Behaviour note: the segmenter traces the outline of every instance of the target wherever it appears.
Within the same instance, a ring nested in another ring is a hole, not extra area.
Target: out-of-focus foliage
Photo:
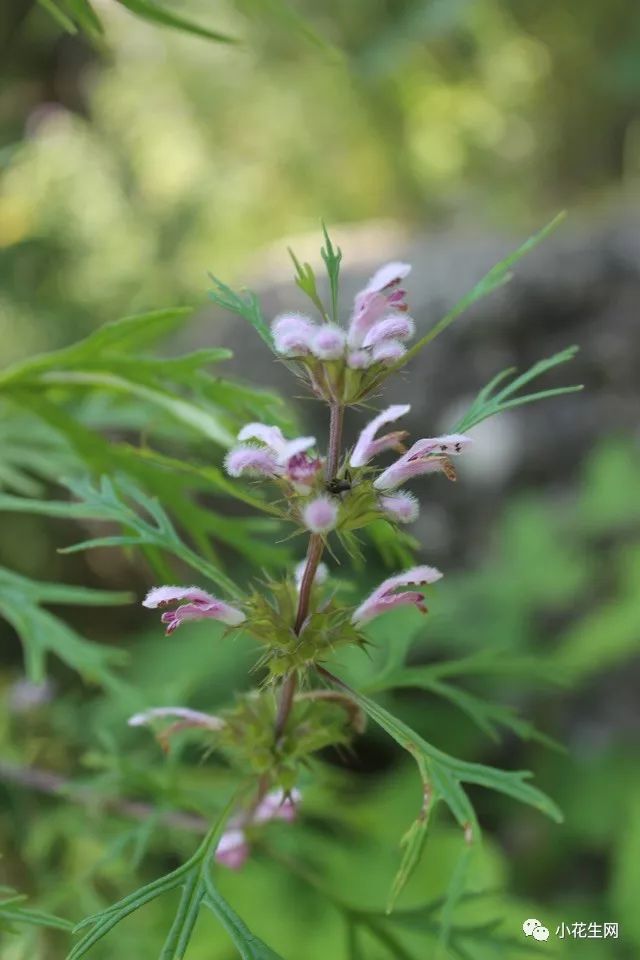
[[[106,63],[80,48],[74,61],[50,64],[44,56],[56,27],[32,10],[5,62],[8,95],[0,123],[3,144],[0,195],[0,326],[4,353],[22,356],[35,346],[57,346],[88,325],[158,304],[200,297],[207,269],[225,277],[250,248],[315,224],[393,215],[418,223],[424,216],[506,219],[540,207],[553,212],[613,183],[631,183],[640,163],[636,95],[640,82],[637,33],[626,29],[625,3],[584,4],[578,9],[481,0],[475,3],[357,1],[347,4],[289,5],[343,52],[336,60],[275,14],[280,4],[217,5],[233,29],[236,23],[246,37],[243,51],[149,27],[107,3],[103,12],[110,53]],[[39,79],[30,85],[23,61]],[[201,3],[202,19],[210,18],[209,4]]]
[[[497,762],[513,747],[510,735],[494,744],[466,715],[468,705],[495,698],[508,676],[511,694],[503,709],[519,706],[545,730],[562,728],[562,714],[589,691],[590,677],[602,671],[605,650],[608,670],[623,669],[637,649],[637,620],[626,583],[634,537],[640,525],[636,497],[640,466],[627,442],[604,445],[586,464],[579,498],[570,510],[529,493],[509,505],[483,568],[443,582],[425,630],[400,611],[372,631],[371,663],[359,653],[338,656],[341,673],[378,691],[384,686],[423,688],[420,700],[394,693],[394,709],[427,738],[437,729],[445,749]],[[184,739],[167,756],[122,722],[131,706],[128,694],[115,691],[82,704],[59,698],[21,715],[7,710],[2,717],[3,753],[11,765],[30,757],[35,767],[54,767],[70,776],[69,797],[30,802],[49,811],[37,819],[18,803],[7,809],[17,837],[29,823],[29,840],[21,842],[26,884],[35,894],[38,908],[67,918],[94,912],[133,888],[132,865],[149,881],[188,858],[197,844],[173,812],[209,815],[211,796],[229,796],[229,773],[211,757],[205,762]],[[288,826],[273,826],[265,848],[240,875],[218,872],[219,889],[256,933],[284,957],[317,957],[400,956],[444,936],[435,898],[446,894],[460,849],[458,832],[438,816],[421,862],[390,919],[383,912],[398,839],[420,801],[413,772],[397,759],[388,775],[354,778],[338,767],[317,767],[307,790],[306,813],[293,834]],[[584,948],[597,960],[630,957],[640,946],[635,917],[633,844],[640,785],[632,738],[570,745],[570,755],[531,743],[529,760],[541,784],[561,801],[567,820],[562,831],[508,799],[508,824],[474,850],[447,934],[451,957],[516,957],[521,950],[520,929],[524,917],[540,914],[550,930],[564,921],[616,918],[625,940],[591,942]],[[187,702],[210,709],[225,702],[230,688],[246,684],[246,645],[220,643],[211,627],[194,626],[179,642],[159,639],[153,628],[132,647],[127,675],[140,707],[157,702]],[[135,923],[120,926],[111,947],[95,947],[98,958],[138,950],[154,956],[166,928],[167,905],[162,901],[138,913]],[[14,925],[17,931],[6,940],[11,960],[64,956],[63,935]],[[586,877],[582,888],[567,888],[562,878],[575,855],[603,862],[607,892],[596,899]],[[189,957],[229,957],[224,937],[202,914]],[[481,819],[500,824],[507,809],[502,802],[477,798]],[[588,560],[591,540],[602,545],[609,575],[599,578]],[[563,619],[560,641],[545,649],[544,622]],[[628,635],[612,646],[610,636],[622,637],[618,608],[627,609]],[[556,941],[557,955],[572,957],[576,942]],[[18,800],[23,790],[5,777],[7,796]],[[446,690],[453,685],[470,697],[450,702]],[[143,804],[127,814],[122,798]],[[384,749],[378,734],[370,729],[371,745]],[[403,642],[387,646],[389,634]],[[50,883],[63,872],[64,885]],[[619,822],[629,825],[622,840]],[[533,562],[541,552],[546,564]]]
[[[69,37],[37,4],[17,0],[0,13],[2,90],[0,98],[0,352],[5,363],[66,345],[114,317],[204,298],[208,270],[226,278],[265,242],[327,222],[393,217],[408,226],[526,221],[523,232],[560,208],[632,196],[640,167],[640,35],[627,2],[568,4],[380,0],[208,3],[198,0],[163,7],[242,39],[242,46],[225,46],[143,22],[110,0],[95,5],[106,31],[102,40]],[[403,852],[395,847],[422,802],[414,771],[373,730],[345,768],[324,766],[326,781],[308,789],[307,814],[294,835],[274,824],[273,841],[239,876],[219,876],[220,890],[257,934],[286,957],[384,958],[414,947],[420,956],[448,937],[447,956],[510,959],[522,953],[522,919],[539,914],[552,931],[562,921],[619,920],[621,941],[556,942],[558,956],[632,960],[640,949],[636,887],[640,837],[637,703],[626,698],[638,651],[638,463],[628,442],[611,440],[590,455],[575,503],[572,479],[558,475],[557,503],[534,491],[506,501],[493,545],[459,576],[447,575],[433,605],[427,636],[414,637],[402,619],[390,623],[396,658],[335,666],[451,754],[508,768],[529,768],[566,814],[562,829],[492,793],[471,794],[486,832],[470,863],[460,860],[460,832],[439,818],[392,920],[382,912]],[[28,904],[0,902],[0,953],[5,960],[60,960],[68,950],[66,919],[90,914],[187,861],[200,841],[193,834],[231,788],[226,769],[200,756],[186,738],[167,757],[124,724],[128,713],[161,701],[213,708],[247,684],[248,644],[221,645],[214,630],[196,627],[177,642],[165,641],[127,606],[88,611],[77,603],[83,589],[142,593],[154,577],[175,578],[185,567],[148,543],[145,564],[127,550],[57,555],[54,547],[131,531],[78,514],[61,480],[113,471],[147,498],[174,503],[170,520],[187,543],[237,582],[243,582],[247,555],[268,570],[297,560],[296,543],[275,544],[273,518],[246,516],[258,503],[250,487],[232,504],[202,423],[231,433],[242,420],[290,415],[270,397],[207,372],[193,389],[190,362],[170,381],[171,409],[146,404],[161,372],[155,352],[144,369],[127,369],[123,352],[118,389],[97,390],[97,367],[83,370],[94,382],[50,383],[29,369],[19,401],[0,400],[0,481],[4,503],[0,555],[18,620],[34,636],[26,658],[38,676],[44,649],[73,651],[82,635],[102,644],[104,663],[70,663],[92,681],[109,678],[121,651],[128,654],[126,682],[86,688],[55,655],[46,661],[53,688],[18,688],[23,652],[5,625],[0,724],[3,879],[29,896]],[[155,955],[166,930],[171,892],[95,947],[95,957]],[[228,960],[229,937],[203,913],[190,954],[194,960]],[[58,519],[16,512],[14,498],[46,498],[60,502]],[[539,744],[532,725],[569,747],[568,755]],[[25,766],[59,774],[36,784],[19,780]],[[319,896],[318,883],[349,895],[347,908]],[[398,566],[408,547],[378,537]]]

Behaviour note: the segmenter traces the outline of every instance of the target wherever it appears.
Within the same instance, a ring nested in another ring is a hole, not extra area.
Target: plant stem
[[[326,476],[328,481],[335,476],[339,463],[342,435],[344,412],[344,407],[337,403],[332,403],[330,407],[330,428],[328,454],[326,468]]]
[[[305,568],[300,585],[297,613],[294,628],[295,634],[299,634],[308,615],[311,591],[324,548],[324,541],[320,534],[311,534],[308,545]],[[344,406],[333,402],[330,406],[330,418],[328,452],[326,466],[326,477],[327,481],[334,477],[339,465],[344,414]],[[297,672],[293,671],[285,679],[282,685],[275,726],[276,743],[282,736],[292,707],[298,680]]]

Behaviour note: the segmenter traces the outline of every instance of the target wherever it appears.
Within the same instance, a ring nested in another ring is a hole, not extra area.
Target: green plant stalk
[[[311,591],[316,574],[324,549],[324,540],[320,534],[311,534],[308,546],[305,569],[301,580],[297,613],[294,627],[295,633],[299,634],[308,614]],[[328,453],[325,473],[327,481],[334,477],[339,466],[344,416],[344,406],[333,402],[330,406],[330,419]],[[287,676],[282,685],[275,726],[275,738],[277,742],[283,734],[293,703],[299,675],[294,671]]]

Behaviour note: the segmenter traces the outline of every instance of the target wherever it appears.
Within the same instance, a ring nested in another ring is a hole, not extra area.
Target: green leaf
[[[439,941],[439,948],[444,951],[449,946],[451,935],[454,915],[457,907],[464,895],[472,852],[471,846],[467,844],[463,848],[460,853],[451,878],[442,908]]]
[[[71,34],[77,33],[77,27],[73,21],[55,2],[55,0],[38,0],[39,5],[50,14],[57,23],[66,31]]]
[[[238,949],[242,960],[283,960],[280,954],[275,952],[249,930],[244,922],[217,890],[208,871],[205,874],[205,897],[204,902],[211,910],[226,930],[234,944]]]
[[[392,371],[400,368],[407,363],[449,326],[459,316],[472,305],[509,281],[512,276],[510,271],[512,266],[533,249],[557,228],[564,219],[566,215],[563,211],[537,233],[532,236],[519,247],[497,264],[493,266],[477,284],[455,304],[453,308],[398,361],[388,369]]]
[[[295,283],[317,308],[325,320],[329,319],[323,303],[317,290],[317,284],[315,274],[311,266],[307,261],[302,265],[291,248],[287,248],[295,268],[296,272]]]
[[[423,805],[418,816],[402,839],[401,844],[403,854],[400,866],[394,880],[387,905],[386,912],[390,914],[393,910],[398,897],[419,865],[425,846],[431,811],[431,791],[425,788]]]
[[[27,898],[20,894],[16,894],[9,888],[3,887],[0,892],[7,895],[0,903],[0,927],[11,931],[13,923],[60,930],[67,932],[73,929],[73,924],[66,919],[44,912],[20,906]]]
[[[238,43],[237,39],[229,35],[201,25],[181,15],[176,14],[151,0],[117,0],[120,4],[139,17],[157,25],[173,28],[200,37],[222,43],[233,44]]]
[[[507,771],[451,757],[425,740],[400,720],[377,703],[328,674],[331,679],[347,690],[351,697],[398,743],[414,757],[426,788],[433,788],[433,801],[443,800],[466,832],[476,823],[475,815],[462,787],[463,783],[480,785],[512,797],[539,810],[557,822],[562,822],[562,814],[557,805],[539,790],[526,782],[532,775],[526,771]]]
[[[72,949],[66,960],[79,960],[100,940],[125,918],[149,902],[179,886],[183,886],[183,893],[160,960],[179,960],[183,957],[194,929],[200,905],[205,893],[205,879],[209,863],[230,811],[236,802],[236,793],[228,801],[192,857],[177,869],[137,890],[104,910],[85,919],[74,929],[78,931],[88,926],[92,927]]]
[[[96,488],[87,480],[68,481],[67,486],[80,502],[46,501],[0,495],[0,509],[73,519],[92,519],[118,523],[125,528],[125,534],[94,538],[64,548],[59,552],[70,553],[102,546],[119,546],[132,545],[157,547],[177,557],[193,569],[207,577],[232,596],[238,597],[240,593],[234,582],[212,562],[200,556],[183,542],[157,499],[148,496],[135,484],[123,476],[115,483],[105,476]]]
[[[203,574],[232,596],[238,597],[240,592],[232,580],[215,565],[197,554],[181,540],[167,515],[157,500],[149,497],[132,482],[122,478],[115,484],[104,476],[99,488],[93,488],[87,481],[68,482],[69,489],[83,501],[83,506],[92,509],[94,519],[114,520],[132,531],[125,542],[158,547],[173,554],[199,573]],[[151,518],[152,523],[123,499],[123,494]],[[92,540],[75,546],[75,550],[92,546]]]
[[[375,681],[372,686],[375,690],[407,688],[422,689],[433,693],[449,701],[463,712],[485,733],[496,742],[500,739],[499,725],[504,726],[525,740],[535,740],[558,749],[563,749],[560,745],[540,732],[531,724],[519,717],[510,707],[488,701],[469,692],[430,676],[428,667],[410,667],[398,671],[382,680]]]
[[[40,607],[45,603],[80,605],[116,605],[133,601],[129,593],[105,591],[32,580],[0,567],[0,615],[14,627],[23,645],[28,676],[33,682],[40,683],[46,678],[46,654],[52,653],[89,681],[98,683],[121,693],[125,686],[112,672],[110,667],[123,661],[125,655],[123,651],[91,642],[82,637],[61,620]]]
[[[321,255],[326,267],[329,280],[331,295],[331,317],[334,323],[339,323],[339,312],[338,308],[339,300],[339,284],[340,266],[342,258],[342,250],[338,247],[334,248],[326,227],[323,221],[322,228],[325,242],[325,246],[321,248]]]
[[[167,412],[170,416],[223,447],[229,447],[234,441],[234,436],[225,426],[217,413],[212,410],[199,406],[190,400],[183,399],[163,388],[159,388],[128,368],[124,373],[109,373],[89,370],[53,371],[42,375],[41,382],[46,385],[61,385],[71,387],[98,387],[121,392],[135,396],[152,404]],[[115,360],[109,366],[117,372],[121,365]]]
[[[172,925],[162,950],[159,960],[182,960],[185,954],[197,921],[204,894],[204,889],[199,874],[194,871],[185,881],[180,902]]]
[[[250,291],[246,291],[244,296],[223,283],[212,274],[208,274],[215,285],[209,292],[209,296],[212,301],[225,309],[242,317],[251,324],[270,350],[274,350],[273,341],[270,330],[264,318],[256,295]]]
[[[64,6],[69,14],[78,25],[82,29],[91,36],[100,37],[104,32],[102,23],[88,0],[62,0]]]
[[[76,367],[83,364],[88,360],[99,359],[108,354],[130,356],[131,352],[153,342],[173,329],[192,313],[192,309],[185,307],[157,311],[123,318],[103,325],[84,338],[69,346],[21,361],[7,368],[0,376],[0,386],[30,378],[37,374],[51,370]]]
[[[514,372],[513,368],[504,370],[482,389],[467,412],[452,428],[454,432],[465,432],[489,417],[514,407],[549,398],[582,390],[582,385],[554,388],[530,394],[513,396],[525,385],[559,365],[573,359],[579,348],[574,345],[550,357],[537,362],[527,371],[514,379],[499,391],[495,392],[498,385]]]

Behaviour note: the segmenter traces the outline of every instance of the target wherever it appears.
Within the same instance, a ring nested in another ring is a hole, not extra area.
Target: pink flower
[[[305,527],[313,533],[324,534],[334,529],[337,521],[338,509],[336,503],[327,496],[323,495],[316,498],[307,504],[303,511],[303,519]]]
[[[411,493],[404,491],[398,491],[391,495],[380,497],[379,503],[382,510],[389,515],[389,518],[399,523],[411,523],[417,519],[419,512],[419,504],[417,498]]]
[[[242,867],[248,858],[250,853],[250,847],[245,834],[242,829],[231,827],[222,834],[215,852],[215,860],[227,867],[234,870],[238,870]]]
[[[311,342],[318,328],[316,324],[307,316],[294,313],[287,313],[276,317],[272,323],[271,329],[276,351],[285,356],[303,356],[311,353]]]
[[[216,850],[215,859],[229,868],[236,870],[242,868],[250,853],[250,846],[243,826],[248,828],[262,825],[276,819],[291,822],[296,818],[302,795],[297,788],[287,792],[281,789],[274,790],[265,795],[255,809],[250,815],[237,815],[230,820],[227,830],[223,833]]]
[[[400,281],[412,270],[409,264],[394,262],[383,266],[372,276],[365,288],[356,295],[353,312],[348,333],[348,341],[349,347],[356,349],[362,346],[365,338],[372,326],[390,312],[404,312],[407,308],[405,291],[399,288]]]
[[[389,365],[394,363],[401,359],[406,353],[406,348],[397,340],[390,339],[379,342],[375,345],[372,352],[372,361],[375,363],[383,363]]]
[[[405,454],[378,476],[374,482],[374,487],[381,491],[391,490],[413,477],[434,471],[443,470],[447,471],[447,465],[446,456],[459,455],[471,441],[467,436],[457,434],[434,438],[418,440]]]
[[[231,477],[238,477],[243,474],[252,475],[272,476],[278,473],[278,465],[271,452],[262,447],[243,445],[229,451],[225,458],[224,465],[227,472]]]
[[[270,792],[264,797],[254,812],[252,822],[256,824],[266,823],[274,819],[279,819],[289,822],[295,820],[302,795],[298,789],[295,788],[288,793],[281,789]]]
[[[283,477],[289,480],[300,493],[309,493],[322,464],[319,458],[310,456],[307,451],[316,445],[315,437],[298,437],[288,442],[278,427],[260,423],[251,423],[242,428],[238,436],[241,445],[231,450],[226,456],[225,467],[230,476],[237,477],[244,473]],[[256,445],[257,441],[264,446]]]
[[[341,328],[334,324],[327,323],[319,327],[312,338],[311,345],[311,352],[320,359],[325,360],[335,360],[341,358],[344,353],[346,338],[346,334]]]
[[[399,587],[413,585],[422,587],[440,579],[442,575],[437,569],[423,565],[413,568],[387,579],[375,589],[372,593],[356,610],[352,616],[352,623],[357,627],[361,627],[376,617],[387,611],[400,606],[413,604],[423,613],[427,612],[423,597],[423,590],[415,591],[393,592]]]
[[[286,474],[287,478],[292,484],[298,493],[305,495],[311,492],[313,484],[317,475],[322,468],[322,463],[321,459],[311,457],[303,452],[295,455],[289,460],[286,469]]]
[[[390,314],[386,317],[378,321],[370,328],[363,341],[363,348],[372,347],[387,340],[396,340],[400,341],[409,339],[413,336],[415,329],[414,321],[406,315],[401,313]]]
[[[173,718],[177,719],[182,727],[197,727],[217,731],[223,728],[224,722],[222,718],[181,706],[170,707],[151,708],[130,717],[127,722],[129,726],[135,727],[148,725],[156,719]]]
[[[189,601],[171,611],[167,611],[162,614],[161,621],[167,626],[166,633],[170,634],[185,621],[211,618],[235,627],[245,620],[245,614],[240,610],[216,598],[202,589],[194,587],[161,586],[150,590],[143,602],[143,606],[154,609],[183,599]]]
[[[390,433],[375,440],[375,435],[381,426],[394,421],[407,414],[410,410],[410,405],[392,405],[375,417],[361,432],[350,458],[349,463],[352,468],[363,467],[367,462],[380,453],[391,448],[397,448],[405,435],[405,431],[398,431]]]
[[[364,349],[357,349],[348,353],[347,358],[347,366],[352,369],[365,369],[372,365],[373,361],[371,353]]]

